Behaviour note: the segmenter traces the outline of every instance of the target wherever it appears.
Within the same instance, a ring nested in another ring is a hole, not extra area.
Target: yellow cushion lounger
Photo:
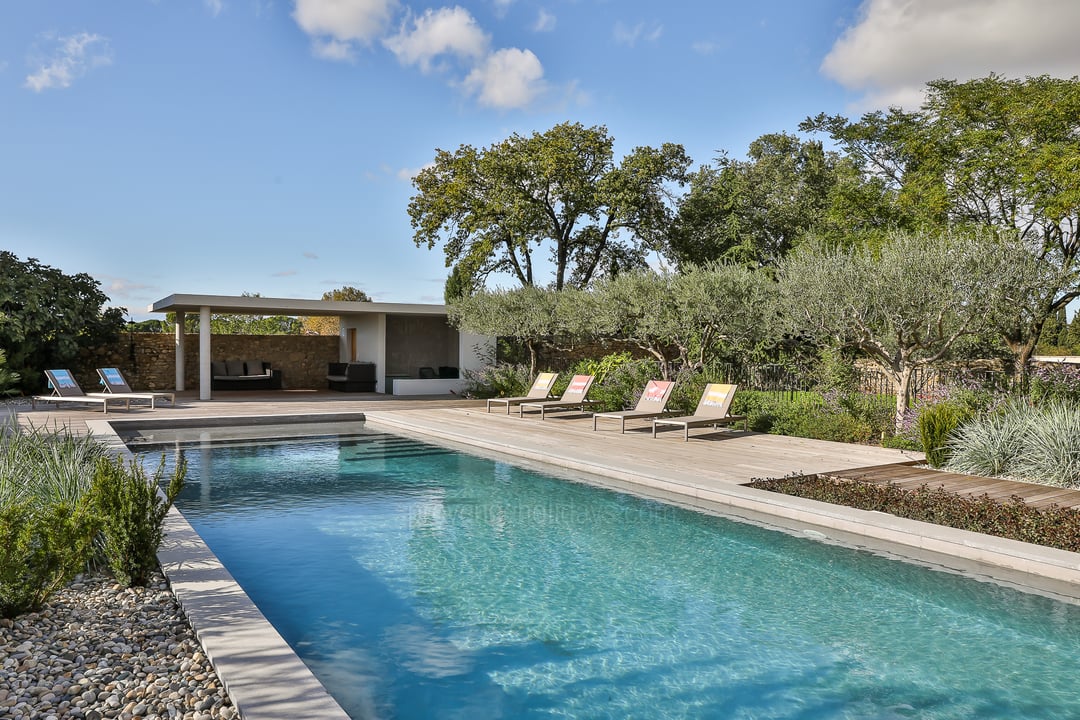
[[[574,375],[561,398],[554,400],[524,402],[518,405],[519,415],[523,417],[524,411],[527,408],[540,410],[542,421],[544,419],[545,411],[549,409],[559,409],[579,407],[583,410],[591,401],[587,400],[586,396],[595,377],[591,375]]]
[[[598,413],[593,415],[593,430],[597,430],[597,421],[601,418],[618,419],[620,423],[620,432],[625,433],[625,423],[627,419],[642,419],[659,417],[666,411],[666,407],[674,386],[674,381],[649,380],[635,408],[631,410],[626,410]]]
[[[531,400],[542,400],[548,398],[559,373],[546,372],[538,374],[527,395],[515,397],[493,398],[487,399],[486,411],[489,412],[493,403],[497,404],[501,403],[506,405],[506,414],[509,415],[511,406],[519,405],[523,402]]]
[[[113,396],[113,397],[124,396],[130,399],[149,399],[151,408],[155,408],[155,399],[166,399],[175,407],[175,392],[139,392],[133,391],[118,368],[98,368],[97,372],[100,378],[101,385],[105,388],[106,392],[102,393],[90,393],[90,395]]]
[[[727,425],[741,420],[746,431],[748,422],[746,416],[734,416],[727,414],[738,386],[734,384],[714,384],[707,384],[693,415],[667,418],[657,418],[653,420],[653,427],[652,436],[656,436],[657,428],[664,425],[681,426],[684,430],[684,441],[688,441],[688,432],[690,427],[712,426]]]
[[[48,380],[49,386],[52,390],[52,394],[47,396],[31,396],[32,408],[36,408],[37,402],[97,404],[102,406],[103,413],[107,413],[109,399],[125,402],[125,408],[130,408],[130,399],[122,396],[113,397],[102,394],[89,395],[84,393],[69,370],[65,369],[44,370]]]

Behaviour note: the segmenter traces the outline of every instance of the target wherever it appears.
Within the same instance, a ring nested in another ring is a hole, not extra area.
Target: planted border
[[[1080,510],[1053,505],[1047,508],[1037,508],[1026,503],[1018,496],[1011,496],[1007,502],[994,501],[985,494],[975,497],[958,495],[941,487],[932,488],[925,484],[914,490],[905,490],[893,484],[876,484],[853,480],[841,480],[815,475],[782,478],[757,479],[749,483],[749,487],[866,510],[877,511],[919,521],[1011,539],[1074,552],[1080,552]]]

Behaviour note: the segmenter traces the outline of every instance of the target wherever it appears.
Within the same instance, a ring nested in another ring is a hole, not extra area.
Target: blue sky
[[[489,145],[514,133],[529,134],[565,121],[607,125],[620,157],[636,146],[680,142],[697,163],[711,162],[720,150],[741,158],[751,140],[767,132],[794,131],[801,119],[819,112],[855,114],[894,103],[915,106],[925,81],[940,78],[1080,74],[1080,4],[1069,0],[781,0],[658,3],[653,0],[465,0],[457,4],[378,0],[127,0],[123,2],[8,0],[0,6],[0,247],[73,273],[90,273],[114,302],[144,320],[146,305],[171,293],[259,294],[312,299],[335,287],[353,284],[384,302],[441,302],[445,270],[441,249],[415,248],[406,208],[413,191],[409,178],[441,149]]]

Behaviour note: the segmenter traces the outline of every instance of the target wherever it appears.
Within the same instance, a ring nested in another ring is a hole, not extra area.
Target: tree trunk
[[[538,352],[537,354],[536,344],[533,339],[526,339],[526,345],[528,349],[530,362],[529,377],[531,378],[535,378],[536,372],[537,360]]]
[[[903,425],[906,413],[908,409],[908,395],[913,373],[913,367],[906,365],[901,369],[891,373],[896,391],[896,398],[894,422],[894,432],[898,434],[903,430]]]

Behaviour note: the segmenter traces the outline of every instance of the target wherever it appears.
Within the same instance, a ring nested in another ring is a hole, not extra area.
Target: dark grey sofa
[[[375,392],[376,382],[376,367],[374,363],[366,362],[356,363],[329,363],[327,379],[329,389],[344,392]]]
[[[281,371],[272,369],[271,363],[260,360],[224,360],[226,361],[211,361],[212,390],[228,391],[233,390],[277,390],[282,388],[282,376]]]

